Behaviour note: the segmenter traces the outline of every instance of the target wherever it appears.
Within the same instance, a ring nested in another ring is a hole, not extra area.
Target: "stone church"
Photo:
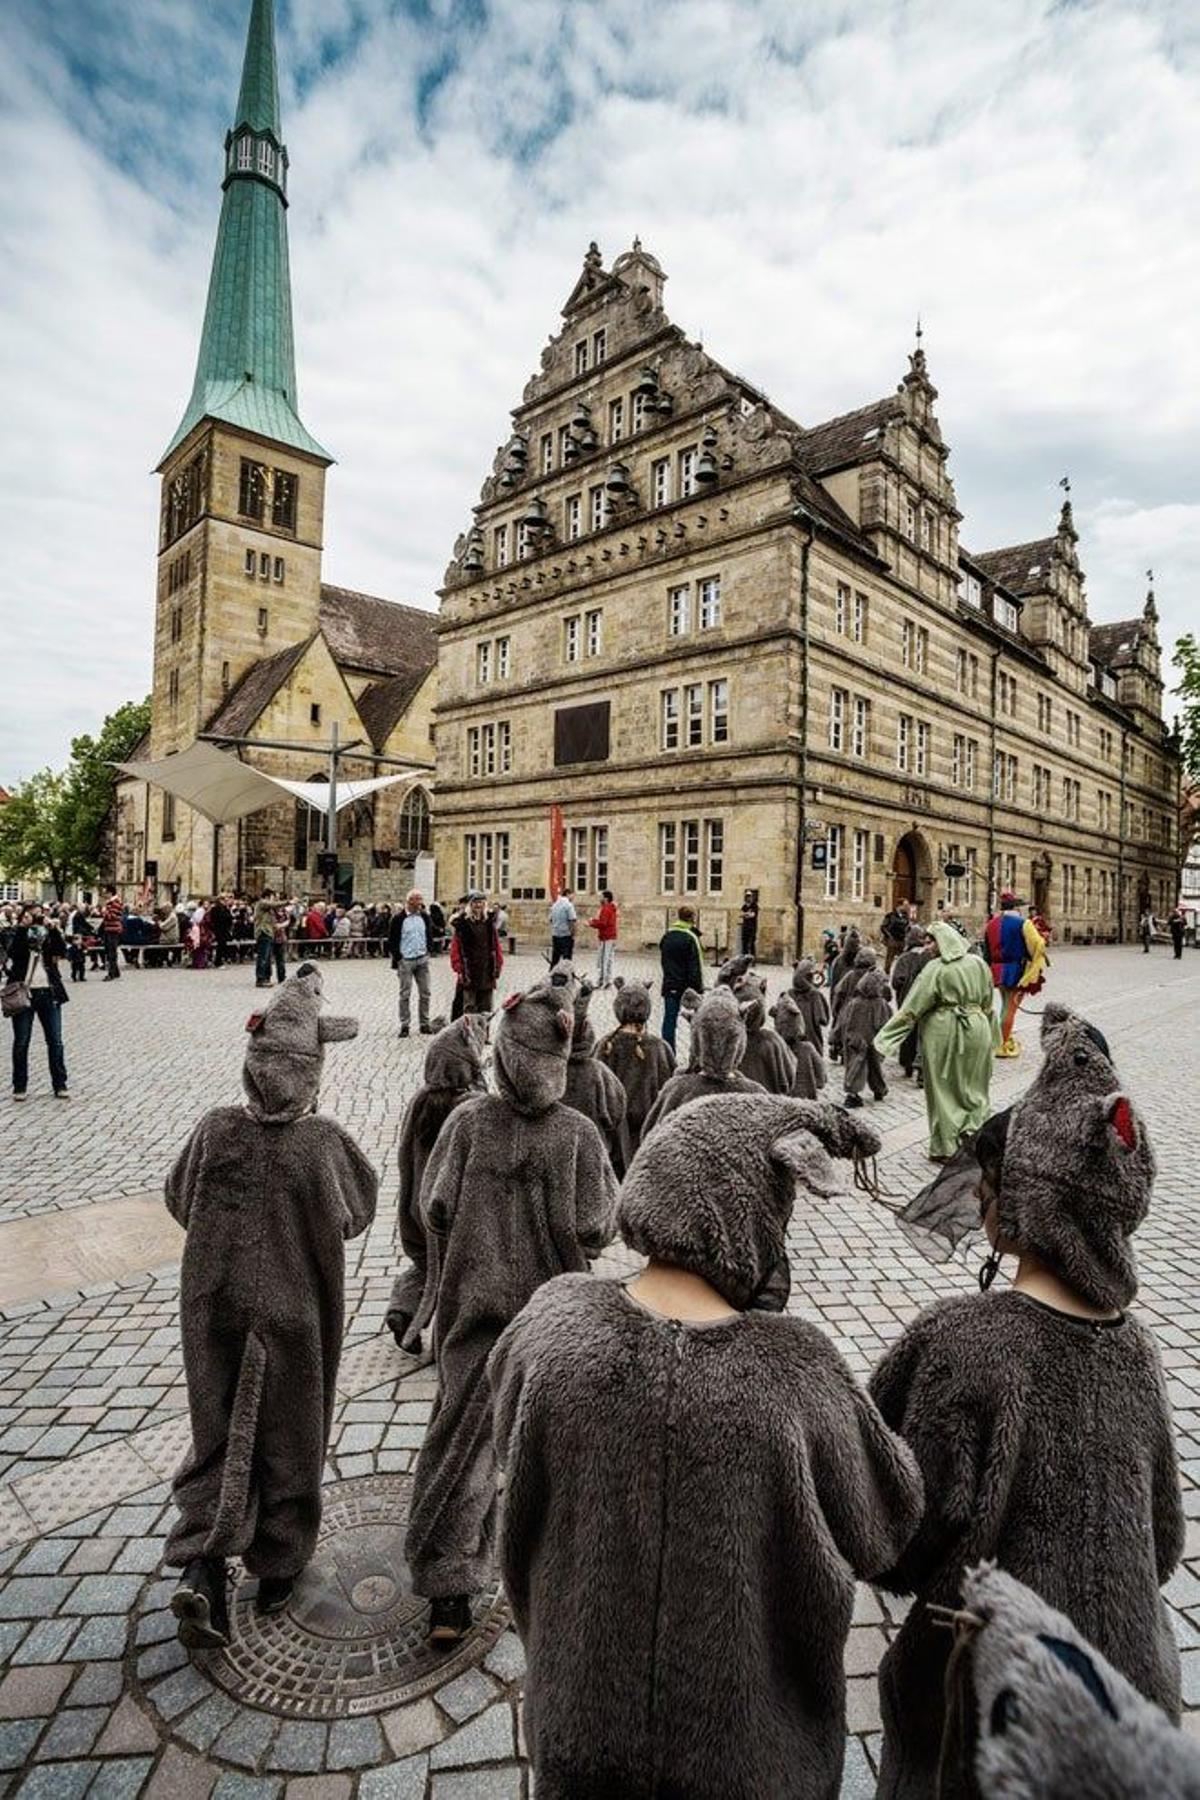
[[[978,927],[1001,889],[1010,886],[1049,917],[1062,940],[1130,939],[1145,904],[1162,913],[1174,902],[1177,760],[1164,728],[1154,593],[1125,621],[1092,625],[1069,496],[1053,531],[1029,543],[987,551],[966,549],[933,384],[920,340],[894,393],[837,418],[805,427],[687,336],[664,312],[664,270],[637,241],[607,269],[593,244],[453,555],[440,598],[435,846],[444,889],[477,885],[508,895],[517,936],[543,938],[549,867],[561,852],[569,885],[589,902],[608,885],[622,905],[627,946],[654,943],[680,903],[694,905],[709,946],[734,943],[744,889],[758,893],[760,954],[814,949],[823,927],[853,920],[873,931],[894,900],[913,899],[926,920],[942,911]]]
[[[359,750],[341,761],[340,781],[387,775],[397,760],[431,766],[436,652],[435,614],[322,581],[325,480],[332,458],[301,421],[297,394],[287,238],[288,156],[281,131],[272,0],[252,0],[241,88],[223,154],[223,199],[192,397],[158,467],[161,491],[150,735],[133,759],[167,757],[204,736],[274,775],[325,780],[332,729]],[[219,888],[307,893],[325,887],[314,868],[325,826],[321,814],[291,799],[219,829],[157,786],[129,779],[117,788],[115,876],[131,898],[150,877],[163,897],[206,895]],[[430,789],[418,784],[357,801],[338,817],[339,892],[364,897],[397,896],[410,884],[415,856],[430,847]]]

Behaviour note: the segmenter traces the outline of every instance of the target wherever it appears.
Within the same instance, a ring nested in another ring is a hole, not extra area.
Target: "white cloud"
[[[987,0],[793,4],[785,0],[555,0],[437,1],[419,21],[376,0],[280,0],[285,126],[292,158],[290,223],[303,417],[339,459],[330,480],[325,571],[331,579],[427,605],[591,237],[612,256],[638,231],[667,267],[672,316],[807,423],[888,392],[900,373],[920,310],[968,543],[976,550],[1043,534],[1056,518],[1059,474],[1070,469],[1094,618],[1137,611],[1153,564],[1166,643],[1188,626],[1200,564],[1194,313],[1200,292],[1200,49],[1168,0],[1051,4],[1049,0]],[[156,487],[148,473],[181,415],[191,378],[217,213],[220,145],[235,92],[244,0],[111,0],[102,34],[85,0],[47,10],[24,1],[9,48],[0,147],[10,177],[0,195],[0,377],[6,410],[2,475],[6,704],[0,723],[0,780],[62,757],[68,736],[148,684]]]

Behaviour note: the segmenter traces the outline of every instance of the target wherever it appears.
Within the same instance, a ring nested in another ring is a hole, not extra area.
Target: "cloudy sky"
[[[329,580],[428,606],[506,423],[594,236],[610,261],[638,232],[667,268],[670,316],[806,424],[867,402],[896,385],[919,311],[969,546],[977,551],[1049,532],[1069,470],[1094,619],[1138,612],[1152,565],[1167,641],[1189,626],[1200,584],[1200,11],[1187,0],[357,0],[278,0],[301,414],[338,459],[329,484],[325,568]],[[189,394],[220,196],[221,144],[235,98],[249,0],[8,0],[0,86],[1,601],[0,783],[64,758],[70,735],[149,686],[158,461]]]

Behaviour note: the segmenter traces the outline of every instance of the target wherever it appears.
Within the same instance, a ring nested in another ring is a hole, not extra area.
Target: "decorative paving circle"
[[[472,1632],[448,1655],[431,1650],[426,1641],[429,1601],[412,1594],[403,1548],[413,1481],[410,1474],[350,1478],[325,1488],[323,1521],[316,1551],[284,1612],[265,1618],[254,1609],[255,1581],[245,1577],[231,1597],[231,1643],[224,1651],[197,1658],[214,1681],[244,1704],[291,1717],[322,1720],[383,1712],[438,1688],[486,1655],[509,1619],[498,1580],[474,1600]]]

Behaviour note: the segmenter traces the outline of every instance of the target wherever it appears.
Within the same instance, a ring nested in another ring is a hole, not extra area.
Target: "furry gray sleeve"
[[[897,1563],[919,1527],[924,1507],[924,1491],[921,1474],[911,1449],[886,1423],[873,1402],[843,1366],[835,1372],[828,1406],[819,1418],[812,1444],[814,1475],[821,1507],[841,1554],[859,1579],[872,1580]]]
[[[375,1218],[379,1183],[376,1171],[354,1139],[338,1126],[338,1140],[325,1161],[325,1173],[331,1179],[346,1213],[343,1234],[346,1239],[354,1238],[367,1229]]]
[[[579,1133],[576,1146],[575,1167],[575,1211],[578,1242],[588,1258],[595,1257],[612,1239],[615,1233],[619,1187],[603,1140],[590,1120],[582,1119],[587,1130]]]
[[[191,1209],[201,1168],[203,1164],[208,1121],[207,1117],[199,1121],[166,1178],[164,1189],[165,1201],[169,1212],[186,1231],[188,1227]]]
[[[420,1191],[420,1212],[427,1229],[443,1237],[451,1229],[468,1160],[470,1116],[471,1108],[461,1106],[456,1108],[439,1135],[426,1165]]]

